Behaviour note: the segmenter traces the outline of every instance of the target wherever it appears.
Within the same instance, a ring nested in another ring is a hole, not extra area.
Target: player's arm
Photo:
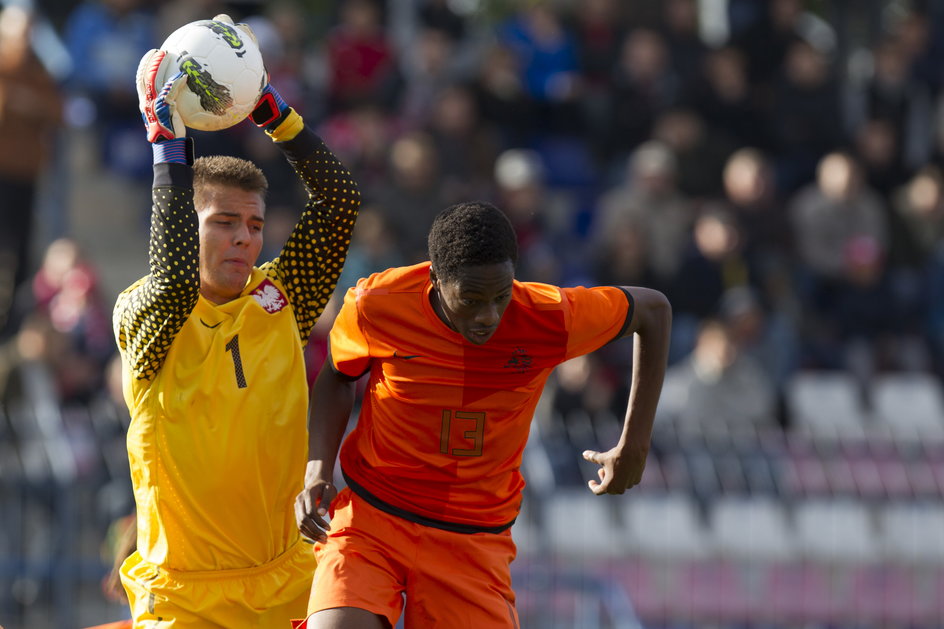
[[[313,541],[325,541],[328,524],[324,519],[329,505],[338,492],[333,484],[334,468],[341,442],[354,406],[356,380],[335,370],[330,351],[313,385],[310,398],[308,427],[309,441],[309,460],[307,464],[303,491],[296,497],[295,508],[296,522],[301,533]]]
[[[196,304],[199,294],[199,240],[197,219],[193,207],[192,174],[193,150],[184,125],[176,111],[175,97],[185,85],[186,77],[179,72],[164,84],[156,83],[162,75],[166,57],[163,51],[151,50],[141,59],[136,78],[140,107],[154,155],[153,203],[149,247],[149,275],[119,296],[115,310],[115,327],[119,345],[138,379],[151,379],[161,367],[172,342]]]
[[[304,184],[308,195],[308,201],[300,218],[277,258],[261,267],[286,287],[298,323],[301,342],[306,345],[312,328],[334,291],[345,260],[360,202],[359,188],[350,172],[315,133],[305,125],[301,116],[289,106],[271,84],[267,84],[256,106],[249,116],[251,121],[264,130],[282,151]],[[256,38],[247,25],[237,24],[249,37]]]
[[[623,336],[634,335],[634,352],[630,394],[622,432],[618,444],[606,452],[587,451],[583,453],[585,459],[601,466],[598,472],[599,480],[589,480],[589,488],[596,494],[620,494],[640,482],[649,448],[652,429],[667,363],[672,316],[670,304],[663,294],[655,290],[638,287],[622,287],[632,298],[634,304],[631,321]]]

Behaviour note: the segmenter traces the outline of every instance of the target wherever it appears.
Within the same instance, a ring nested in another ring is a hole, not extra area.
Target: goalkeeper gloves
[[[171,69],[171,61],[167,59],[165,51],[152,49],[143,56],[139,64],[136,75],[136,84],[139,101],[139,106],[146,128],[148,141],[152,144],[154,164],[169,163],[192,164],[193,158],[192,145],[186,137],[186,128],[180,115],[176,109],[176,99],[181,90],[186,84],[187,79],[183,72],[177,72],[158,89],[159,82]]]
[[[166,56],[166,51],[152,49],[143,56],[137,69],[136,82],[140,109],[146,128],[149,143],[158,143],[186,136],[186,128],[180,115],[176,110],[176,99],[187,80],[183,72],[177,72],[171,78],[161,85],[157,84],[169,69],[171,62]]]
[[[256,106],[250,114],[250,118],[253,123],[269,132],[274,131],[287,117],[292,110],[271,84],[267,83]]]
[[[264,129],[271,134],[289,115],[292,110],[268,81],[267,76],[267,82],[255,107],[248,117],[256,125]],[[244,23],[234,23],[231,17],[226,14],[218,14],[212,19],[227,23],[238,29],[258,45],[258,41],[256,36],[249,25]]]

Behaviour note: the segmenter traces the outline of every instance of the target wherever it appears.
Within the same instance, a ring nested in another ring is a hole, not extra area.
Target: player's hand
[[[255,107],[249,115],[250,120],[256,125],[269,131],[275,128],[284,118],[291,109],[284,100],[271,84],[267,82]]]
[[[295,502],[295,509],[296,523],[301,533],[310,540],[320,542],[326,541],[327,537],[326,532],[331,528],[325,517],[328,512],[328,507],[337,495],[337,489],[332,483],[318,476],[311,478],[306,473],[306,481],[304,489],[297,496]]]
[[[245,23],[235,23],[229,15],[224,13],[222,13],[215,16],[212,20],[226,23],[241,31],[245,35],[258,47],[258,40],[256,36],[249,25]]]
[[[266,76],[266,84],[255,107],[249,116],[250,120],[259,127],[270,131],[276,127],[278,122],[282,121],[290,108],[284,100],[268,81],[268,75]],[[234,23],[231,17],[226,14],[218,14],[213,19],[230,25],[237,29],[258,47],[258,40],[248,23]]]
[[[186,84],[187,77],[182,72],[178,72],[163,84],[157,85],[158,77],[164,76],[167,64],[173,63],[166,56],[166,51],[151,49],[142,58],[136,71],[136,84],[140,109],[146,127],[148,142],[155,143],[186,137],[186,128],[180,115],[176,110],[176,99],[180,91]]]
[[[630,447],[624,448],[615,447],[605,452],[600,452],[588,450],[583,452],[583,459],[601,466],[597,471],[600,480],[590,480],[587,484],[593,493],[598,495],[609,494],[622,494],[628,489],[638,484],[641,480],[649,448],[642,449]]]
[[[287,115],[290,108],[281,96],[269,82],[267,75],[266,84],[257,103],[249,117],[254,124],[269,131],[273,130]],[[248,24],[242,23],[234,23],[228,14],[219,14],[212,19],[227,23],[238,29],[258,46],[258,39]]]

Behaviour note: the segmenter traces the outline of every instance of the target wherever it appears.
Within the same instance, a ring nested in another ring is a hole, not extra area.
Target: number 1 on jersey
[[[237,333],[225,346],[226,351],[231,352],[234,364],[235,375],[238,388],[244,388],[248,387],[245,377],[238,344],[238,335]]]

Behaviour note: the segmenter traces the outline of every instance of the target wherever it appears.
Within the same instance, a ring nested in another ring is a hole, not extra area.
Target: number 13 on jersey
[[[484,412],[477,412],[442,410],[442,416],[440,446],[440,453],[456,456],[481,456],[483,446],[486,415]]]

